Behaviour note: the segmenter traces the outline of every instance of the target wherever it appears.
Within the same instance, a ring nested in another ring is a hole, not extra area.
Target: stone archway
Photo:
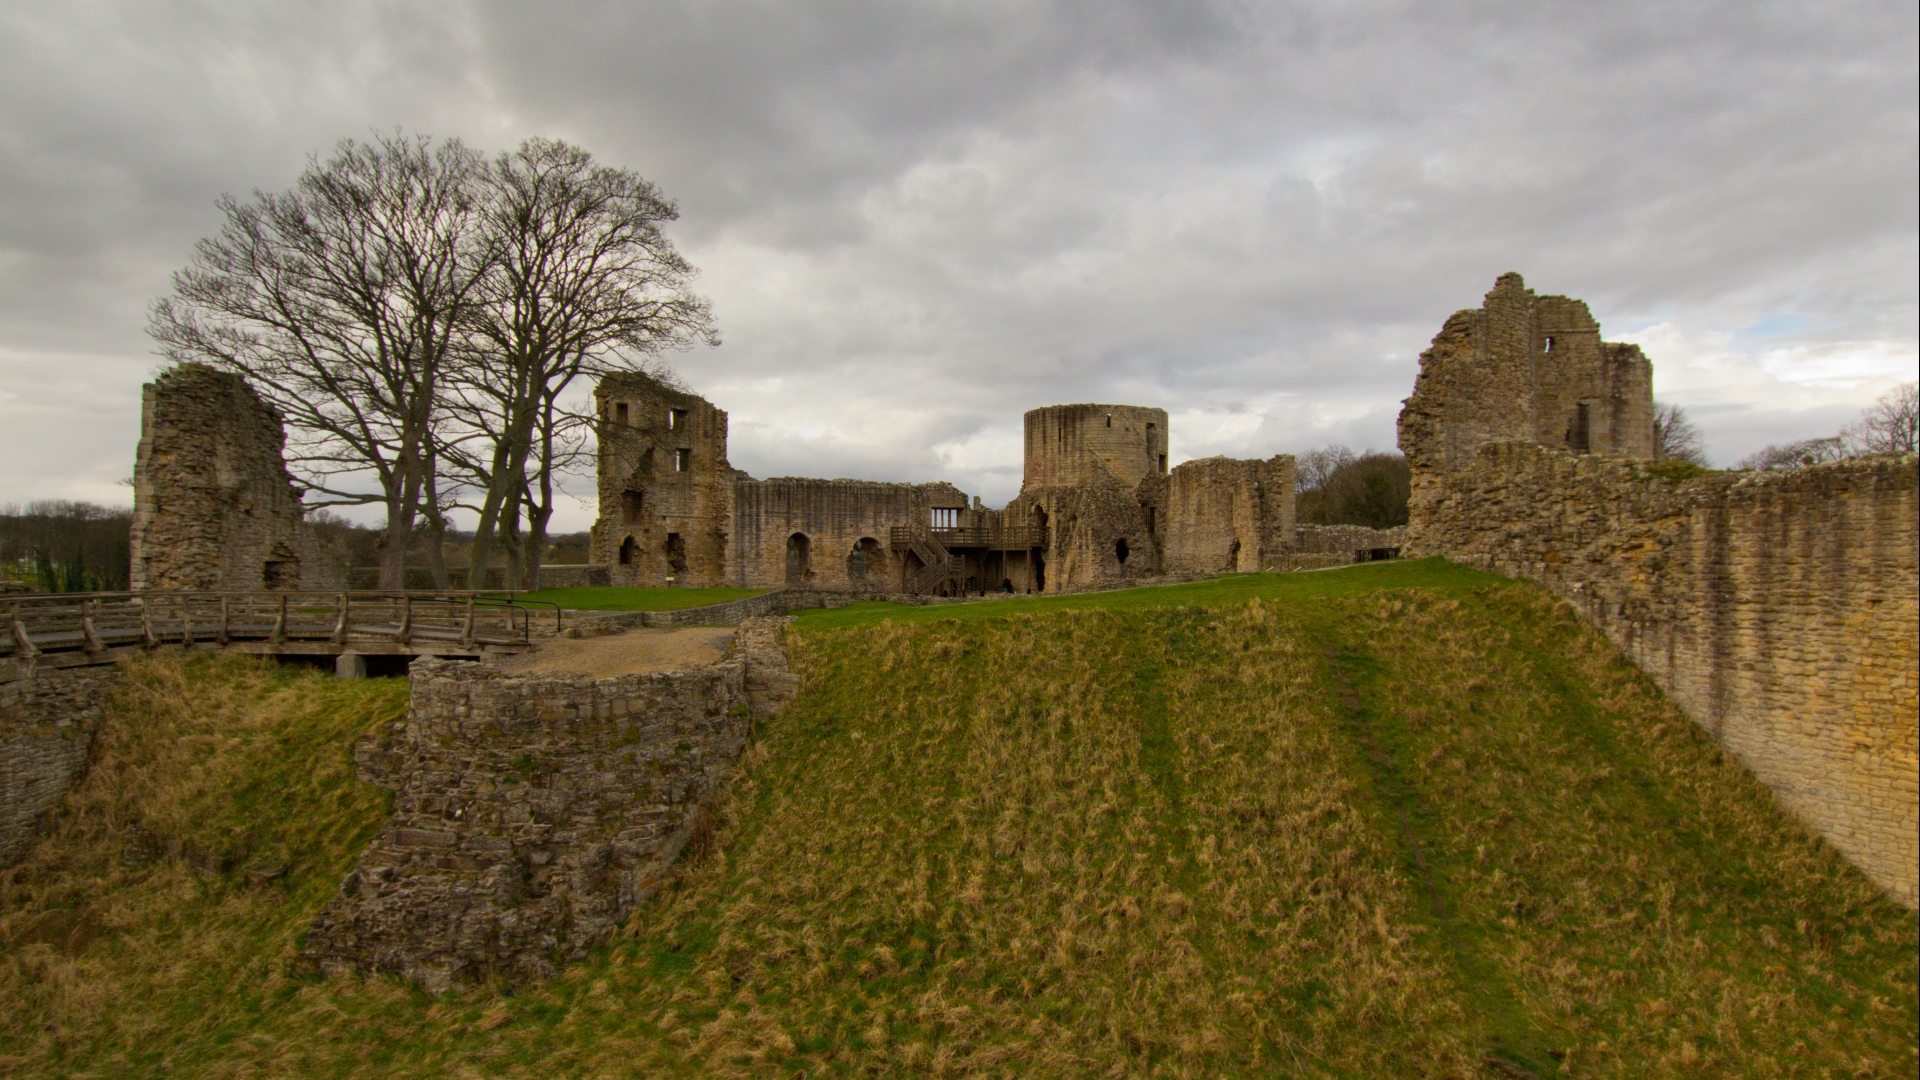
[[[788,538],[786,546],[786,580],[789,585],[801,584],[811,579],[810,554],[811,542],[809,537],[803,533],[796,532]]]

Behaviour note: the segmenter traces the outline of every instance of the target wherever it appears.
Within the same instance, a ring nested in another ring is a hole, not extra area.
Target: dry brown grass
[[[235,870],[205,882],[177,859],[141,872],[114,867],[110,803],[128,814],[136,789],[184,810],[156,820],[213,844],[235,827],[190,810],[250,781],[245,750],[154,751],[114,798],[85,788],[67,833],[74,855],[41,859],[1,898],[0,931],[10,935],[76,896],[116,915],[77,958],[15,940],[0,955],[10,1012],[0,1048],[20,1075],[397,1076],[1491,1076],[1490,1054],[1547,1076],[1907,1076],[1914,1067],[1916,923],[1800,830],[1594,635],[1530,589],[1477,587],[1233,607],[1081,612],[820,629],[795,640],[802,695],[750,751],[717,813],[711,847],[608,948],[544,986],[483,986],[432,999],[392,982],[289,977],[292,943],[380,813],[366,790],[345,778],[345,743],[311,755],[312,784],[278,809],[317,831],[296,837],[287,818],[249,814],[309,872],[266,901]],[[313,730],[298,709],[243,719],[294,692],[243,666],[220,671],[233,705],[167,706],[185,732]],[[168,770],[192,777],[205,798],[161,793]],[[371,695],[340,740],[378,718]],[[192,701],[190,674],[155,700]]]

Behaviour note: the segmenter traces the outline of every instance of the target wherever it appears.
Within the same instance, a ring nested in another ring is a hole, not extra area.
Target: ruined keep
[[[1025,469],[1022,491],[1004,510],[988,509],[952,485],[793,478],[755,479],[727,463],[727,414],[707,401],[642,373],[605,378],[595,393],[601,430],[598,484],[600,511],[592,532],[592,559],[608,567],[613,584],[799,588],[847,592],[969,593],[1073,591],[1177,574],[1259,570],[1294,547],[1294,464],[1289,455],[1256,462],[1213,458],[1168,469],[1168,424],[1165,410],[1125,405],[1077,404],[1034,409],[1025,415]]]
[[[1635,348],[1602,343],[1584,304],[1559,297],[1536,298],[1512,274],[1501,277],[1482,309],[1453,315],[1421,359],[1421,374],[1400,418],[1401,447],[1414,471],[1407,549],[1538,582],[1579,609],[1695,720],[1773,791],[1778,801],[1908,907],[1920,900],[1920,584],[1920,454],[1885,455],[1775,473],[1709,473],[1682,479],[1652,462],[1650,367]]]
[[[280,415],[263,402],[241,376],[192,363],[175,366],[143,389],[142,428],[135,465],[130,578],[131,589],[228,590],[334,589],[344,585],[343,560],[303,520],[304,507],[283,460],[285,436]]]

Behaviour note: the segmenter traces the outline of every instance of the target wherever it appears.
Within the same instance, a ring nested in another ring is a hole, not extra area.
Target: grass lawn
[[[556,603],[566,610],[623,611],[665,611],[719,604],[762,593],[768,590],[755,588],[658,588],[582,587],[578,588],[551,588],[518,595],[515,599]]]
[[[43,845],[0,880],[0,1074],[11,1076],[410,1077],[1316,1077],[1873,1077],[1914,1075],[1920,923],[1820,842],[1569,607],[1531,586],[1428,560],[1063,597],[910,608],[880,604],[803,614],[789,642],[801,690],[784,714],[763,723],[720,800],[714,844],[632,915],[617,938],[545,984],[481,984],[430,997],[392,978],[321,978],[294,965],[302,933],[384,818],[387,794],[353,778],[352,740],[405,714],[403,680],[338,681],[238,658],[156,657],[131,664],[84,780]],[[192,852],[213,852],[223,870],[195,873]]]

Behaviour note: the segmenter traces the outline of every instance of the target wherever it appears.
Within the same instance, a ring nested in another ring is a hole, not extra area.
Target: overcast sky
[[[0,502],[62,497],[128,504],[141,384],[156,370],[145,311],[218,221],[218,196],[288,188],[311,155],[377,128],[455,137],[492,152],[535,134],[563,138],[658,182],[682,209],[671,231],[713,302],[725,343],[671,358],[689,385],[732,414],[731,462],[755,474],[950,481],[998,506],[1018,491],[1024,409],[1087,400],[1168,409],[1174,459],[1300,452],[1331,441],[1386,450],[1421,351],[1454,309],[1476,306],[1501,271],[1518,270],[1535,290],[1587,299],[1608,339],[1640,342],[1654,361],[1656,396],[1688,408],[1723,466],[1771,441],[1832,433],[1876,395],[1916,375],[1920,285],[1914,0],[1801,3],[1034,3],[323,3],[62,3],[0,11]],[[565,507],[555,527],[585,527],[590,505]]]

